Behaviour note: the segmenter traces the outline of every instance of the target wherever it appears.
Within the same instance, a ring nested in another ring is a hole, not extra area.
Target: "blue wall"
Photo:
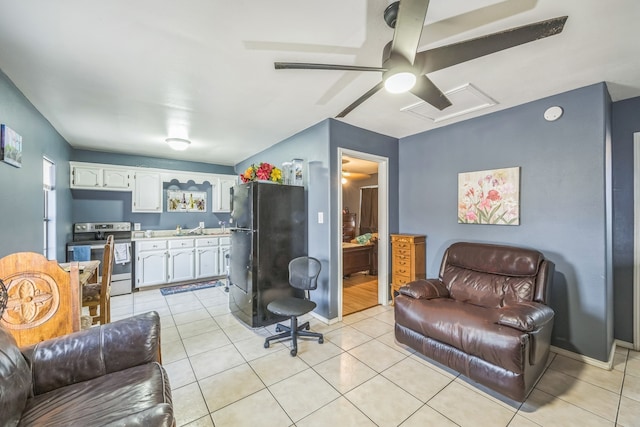
[[[0,71],[0,122],[8,126],[22,136],[23,149],[21,169],[0,161],[0,219],[0,242],[0,257],[16,252],[25,251],[43,253],[43,184],[42,163],[45,156],[56,164],[56,186],[57,208],[56,212],[57,230],[56,235],[57,259],[64,260],[65,254],[65,244],[71,232],[71,199],[69,191],[69,159],[71,147],[13,84],[5,74]]]
[[[398,152],[397,139],[362,129],[331,119],[327,119],[255,155],[235,166],[238,174],[252,163],[266,162],[279,165],[294,158],[302,158],[305,162],[304,184],[306,189],[308,221],[308,254],[321,260],[323,265],[318,288],[311,296],[318,306],[315,312],[329,320],[338,317],[338,284],[341,280],[338,270],[338,260],[341,254],[339,235],[342,225],[339,202],[341,167],[338,163],[337,151],[339,147],[377,155],[389,158],[390,228],[391,232],[397,231],[398,217],[396,207],[398,202],[397,189]],[[317,219],[318,212],[323,212],[325,220],[323,224],[318,224]]]
[[[551,304],[556,312],[553,345],[601,360],[607,360],[613,340],[611,321],[612,287],[608,265],[611,244],[607,224],[610,219],[610,208],[607,204],[608,145],[610,100],[604,84],[598,84],[402,139],[400,143],[400,231],[427,234],[427,276],[436,277],[444,250],[452,243],[461,240],[511,244],[539,249],[556,265]],[[514,166],[521,167],[520,226],[469,225],[457,223],[457,173]],[[545,122],[543,112],[552,105],[561,105],[565,113],[557,122]]]
[[[633,342],[634,327],[633,322],[633,305],[634,301],[633,278],[634,244],[634,159],[633,134],[640,131],[640,97],[612,103],[612,150],[613,166],[613,270],[615,287],[614,292],[614,313],[615,337],[625,342]]]
[[[318,289],[312,293],[311,297],[318,305],[316,312],[322,316],[329,317],[332,302],[330,298],[331,286],[331,248],[330,243],[331,221],[327,220],[322,224],[317,223],[317,212],[325,212],[325,218],[329,218],[330,207],[329,188],[329,120],[325,120],[239,163],[236,167],[236,171],[240,173],[253,163],[267,162],[280,167],[283,162],[288,162],[295,158],[303,159],[304,163],[303,183],[305,187],[307,218],[307,240],[308,254],[322,261],[322,268],[318,283]]]
[[[397,233],[399,221],[398,208],[399,204],[398,177],[399,164],[398,139],[350,125],[330,118],[330,150],[331,170],[329,178],[330,186],[330,205],[331,221],[334,225],[331,229],[332,276],[331,299],[332,303],[329,318],[338,317],[338,284],[342,280],[338,266],[338,261],[342,253],[341,247],[342,243],[342,216],[339,203],[339,195],[342,190],[341,177],[342,165],[338,156],[338,149],[342,148],[384,157],[388,159],[388,219],[389,233]],[[391,251],[388,236],[381,236],[379,244],[386,244],[389,255]],[[389,272],[392,270],[389,263]]]
[[[173,182],[164,184],[163,213],[132,213],[132,192],[120,192],[71,189],[72,197],[72,217],[74,222],[127,221],[135,223],[140,223],[143,230],[153,230],[174,229],[178,225],[186,229],[196,228],[200,221],[204,221],[207,228],[219,227],[219,221],[229,222],[230,215],[225,213],[211,213],[212,188],[210,183],[198,184],[192,182],[186,183]],[[233,167],[203,163],[99,152],[80,150],[73,150],[70,160],[96,163],[153,168],[219,174],[235,174]],[[204,213],[190,213],[166,212],[166,189],[178,189],[188,191],[207,191],[208,211]]]

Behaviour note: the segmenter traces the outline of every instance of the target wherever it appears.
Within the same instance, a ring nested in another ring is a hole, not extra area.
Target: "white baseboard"
[[[336,318],[330,320],[314,312],[310,312],[311,315],[321,321],[329,325],[340,322],[338,318]]]
[[[608,361],[604,362],[587,356],[576,353],[551,345],[549,349],[553,352],[572,359],[580,361],[589,365],[597,367],[602,369],[609,370],[613,369],[613,361],[616,347],[616,343],[614,342],[610,351]]]
[[[632,350],[636,350],[636,349],[633,343],[620,340],[615,340],[616,345],[620,347]]]

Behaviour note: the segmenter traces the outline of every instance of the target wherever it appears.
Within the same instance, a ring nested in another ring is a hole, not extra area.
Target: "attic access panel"
[[[452,102],[451,106],[441,111],[435,108],[427,102],[423,101],[410,105],[400,110],[422,119],[426,119],[436,123],[488,108],[498,104],[496,101],[481,91],[471,84],[468,83],[445,92],[448,99]]]

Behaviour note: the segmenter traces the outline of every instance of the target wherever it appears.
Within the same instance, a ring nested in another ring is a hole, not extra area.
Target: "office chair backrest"
[[[289,264],[289,283],[295,288],[307,291],[317,289],[317,279],[320,273],[321,267],[320,261],[312,257],[308,257],[299,257],[292,260]]]

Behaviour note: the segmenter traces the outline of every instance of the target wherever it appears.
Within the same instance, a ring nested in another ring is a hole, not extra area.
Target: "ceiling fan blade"
[[[379,83],[359,98],[351,104],[336,116],[336,118],[342,118],[346,116],[346,115],[357,107],[373,95],[383,87],[384,83],[382,81]]]
[[[274,62],[275,69],[301,69],[324,70],[354,71],[369,71],[382,72],[386,71],[386,68],[376,67],[357,66],[347,65],[324,64],[310,63],[302,63],[280,62]]]
[[[392,58],[394,54],[398,54],[405,58],[411,64],[413,64],[416,53],[422,32],[429,3],[429,0],[401,0],[399,6],[391,50]]]
[[[452,105],[450,101],[430,79],[427,76],[423,75],[418,78],[414,87],[409,91],[412,93],[438,109],[442,110]]]
[[[453,44],[419,52],[416,56],[415,64],[420,73],[427,73],[439,70],[467,61],[540,39],[561,33],[568,16],[563,16],[503,31]]]

